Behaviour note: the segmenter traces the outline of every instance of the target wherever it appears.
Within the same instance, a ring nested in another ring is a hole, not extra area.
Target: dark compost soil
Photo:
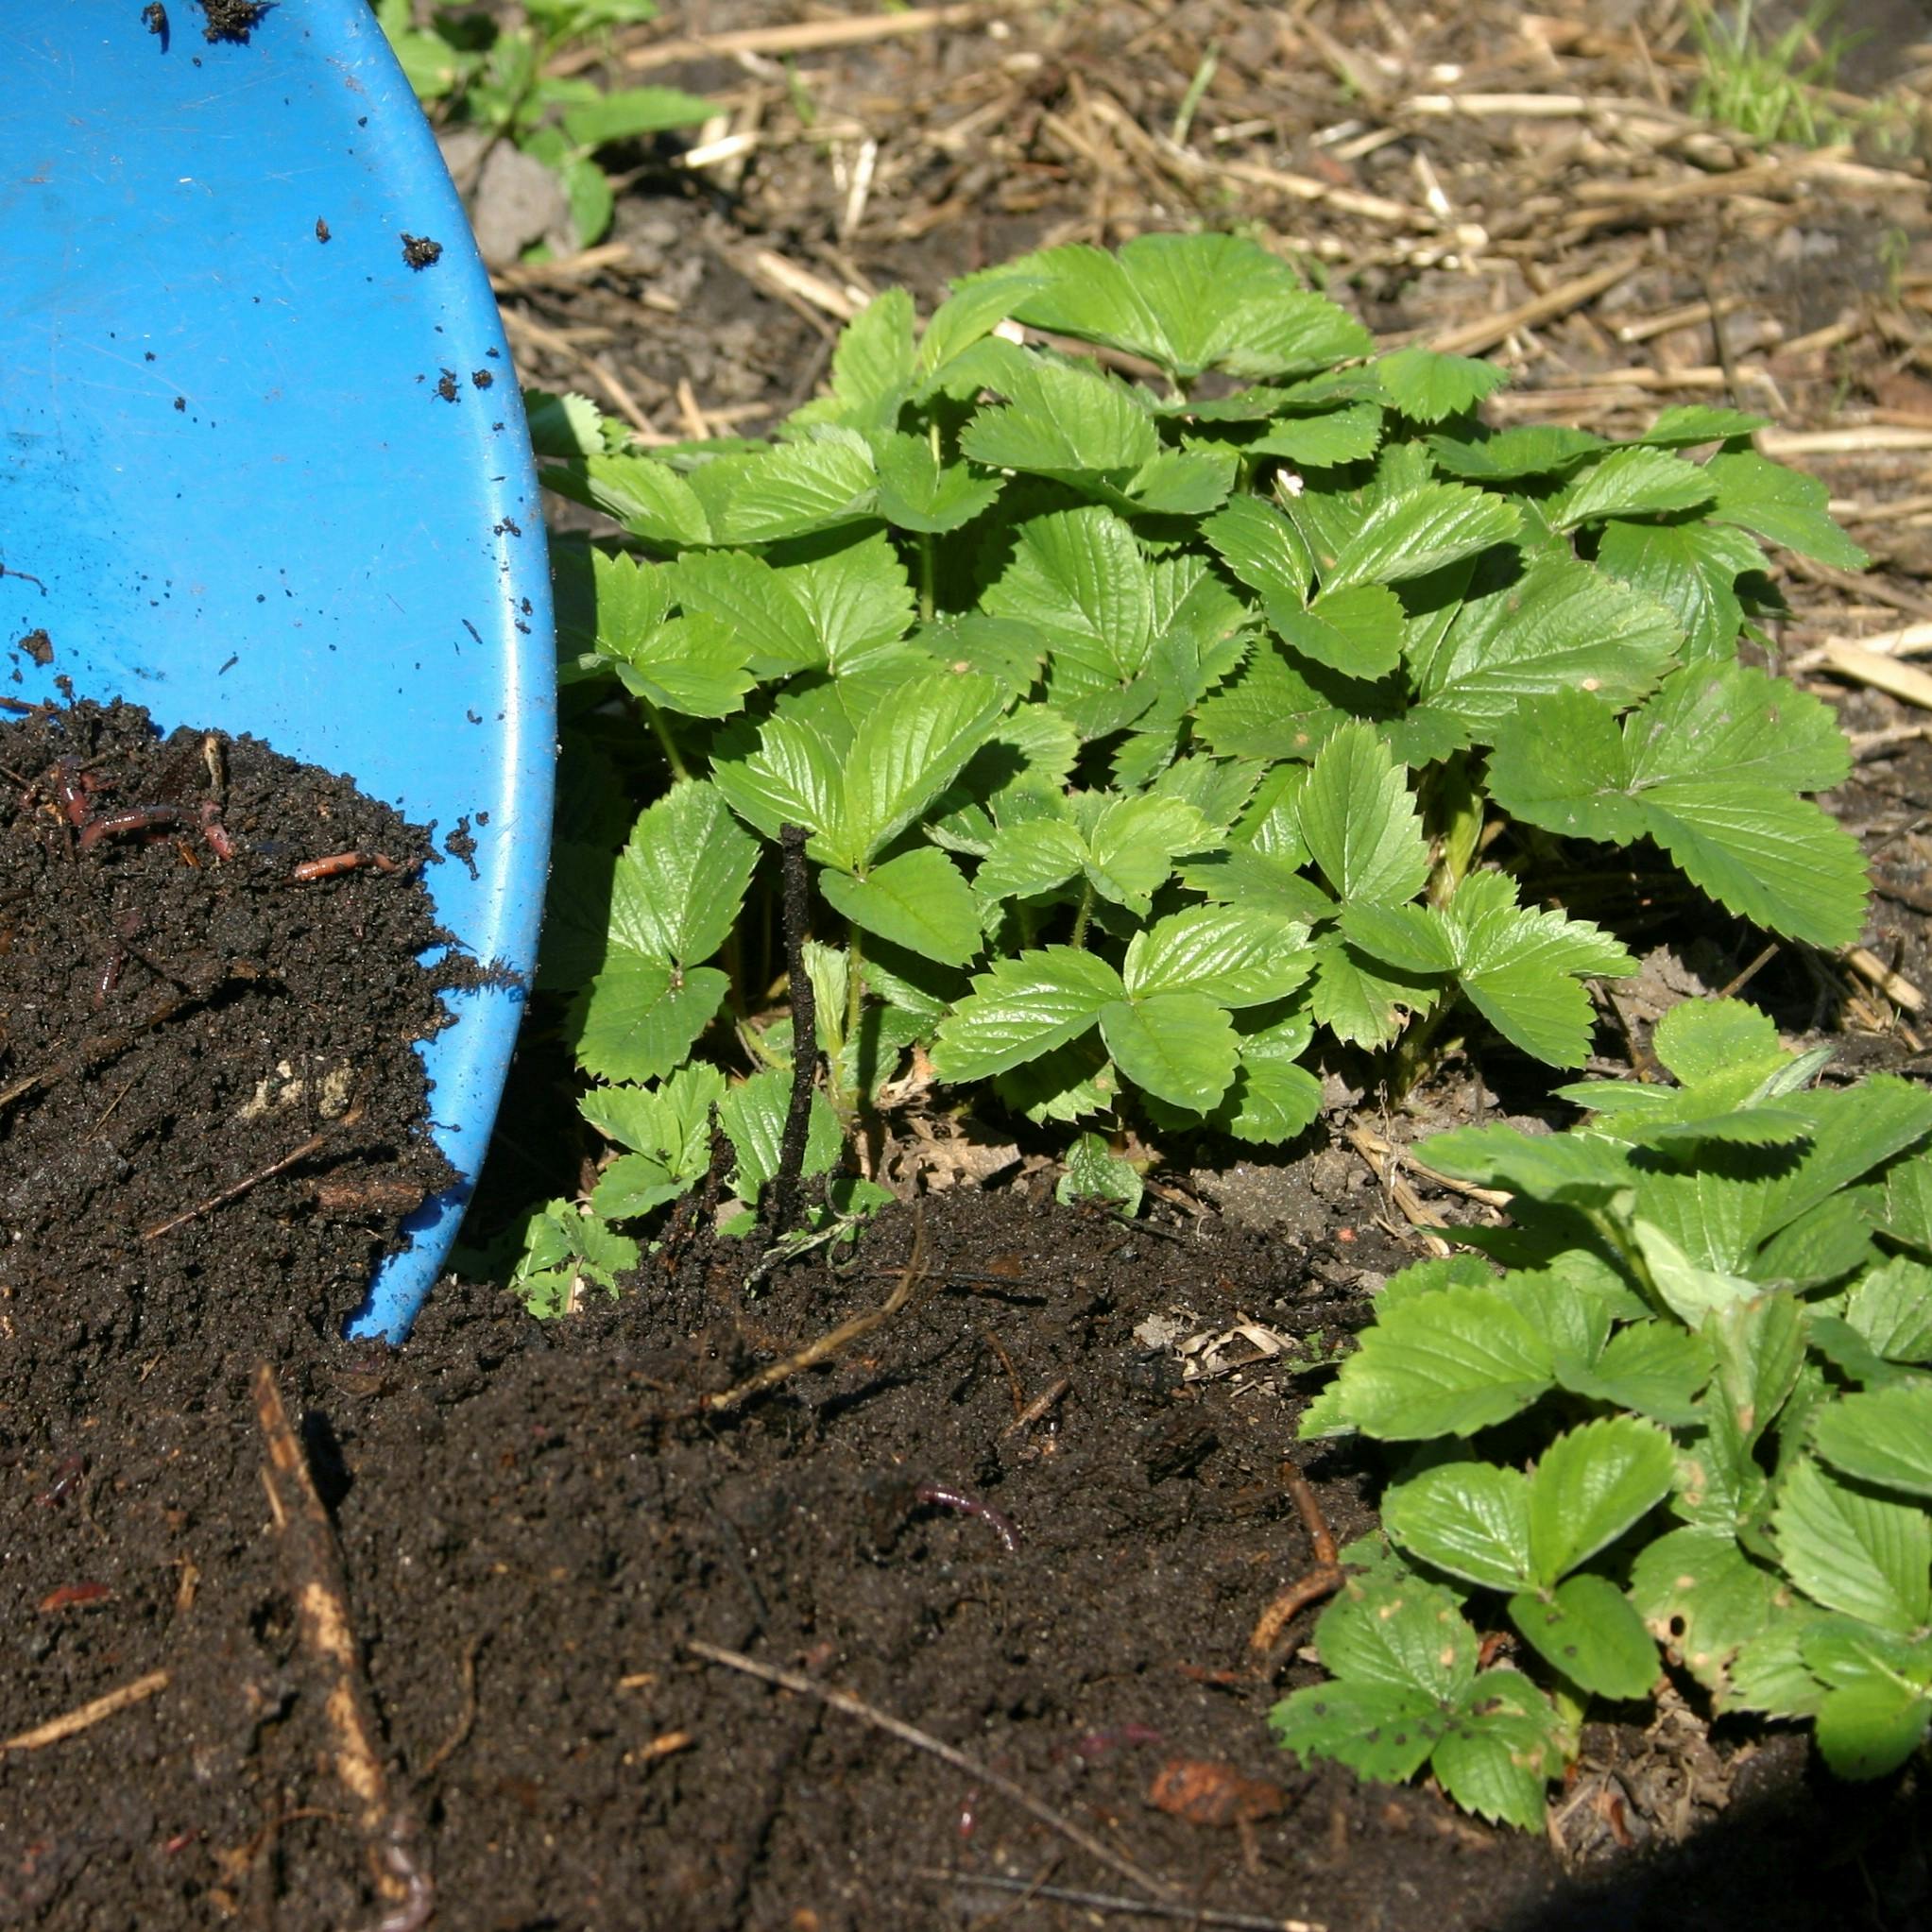
[[[1296,1227],[1264,1235],[1210,1218],[1137,1227],[1007,1192],[950,1195],[884,1216],[849,1256],[805,1256],[747,1294],[744,1252],[695,1229],[668,1244],[640,1293],[544,1328],[487,1291],[446,1284],[400,1352],[334,1339],[403,1200],[436,1182],[413,1042],[437,1023],[435,981],[412,961],[434,937],[420,893],[372,866],[297,883],[301,862],[346,848],[420,858],[423,841],[340,781],[189,732],[157,744],[133,711],[77,706],[1,730],[0,1202],[0,1923],[83,1927],[409,1927],[409,1910],[383,1912],[323,1707],[331,1679],[299,1633],[297,1570],[271,1523],[248,1378],[259,1361],[277,1371],[333,1522],[397,1806],[450,1927],[867,1928],[1000,1923],[1045,1928],[1123,1916],[1134,1885],[987,1782],[982,1765],[1157,1879],[1168,1905],[1348,1928],[1678,1922],[1806,1927],[1869,1886],[1911,1887],[1911,1794],[1812,1790],[1797,1747],[1713,1746],[1695,1724],[1594,1733],[1579,1800],[1658,1844],[1723,1804],[1748,1822],[1577,1893],[1544,1843],[1462,1820],[1429,1791],[1366,1788],[1334,1769],[1304,1773],[1272,1749],[1261,1718],[1283,1675],[1253,1669],[1245,1642],[1257,1612],[1310,1558],[1281,1478],[1299,1405],[1286,1358],[1261,1359],[1237,1325],[1311,1343],[1360,1320],[1362,1289],[1405,1257],[1374,1224],[1379,1197],[1333,1155],[1307,1163]],[[965,1769],[693,1654],[692,1641],[744,1652],[855,1694],[966,1755]],[[912,1299],[846,1353],[726,1414],[693,1406],[889,1296],[922,1240]],[[1338,1535],[1368,1526],[1349,1458],[1330,1450],[1310,1466]],[[156,803],[180,815],[86,838],[88,824]],[[235,857],[217,864],[198,827],[211,797]],[[1013,1526],[949,1507],[932,1486],[988,1505]]]

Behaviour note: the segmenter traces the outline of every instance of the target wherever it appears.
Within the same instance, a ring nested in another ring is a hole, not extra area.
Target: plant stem
[[[1390,1098],[1393,1104],[1404,1101],[1430,1066],[1429,1051],[1445,1020],[1461,1004],[1460,989],[1445,988],[1442,1000],[1430,1014],[1407,1031],[1397,1044],[1391,1063]]]
[[[919,566],[920,572],[919,610],[921,623],[932,623],[935,612],[935,542],[932,533],[922,533],[919,539]]]
[[[662,750],[675,779],[681,781],[689,778],[691,775],[668,725],[659,709],[648,699],[640,697],[638,701]]]
[[[812,1094],[817,1061],[815,998],[812,983],[804,965],[802,948],[810,912],[810,881],[806,857],[807,829],[799,825],[786,824],[779,829],[783,859],[783,924],[793,1030],[793,1085],[781,1139],[778,1166],[765,1191],[763,1234],[767,1246],[788,1233],[797,1217],[799,1185],[809,1132]]]
[[[1077,949],[1085,949],[1088,927],[1095,901],[1094,890],[1090,882],[1083,888],[1083,894],[1075,917],[1069,944]]]

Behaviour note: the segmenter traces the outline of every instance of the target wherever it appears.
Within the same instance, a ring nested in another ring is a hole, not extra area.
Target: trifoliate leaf
[[[1625,1409],[1674,1428],[1689,1428],[1697,1419],[1696,1398],[1712,1374],[1713,1353],[1700,1336],[1661,1321],[1643,1321],[1618,1330],[1589,1365],[1559,1359],[1558,1374],[1562,1385],[1575,1393]]]
[[[951,858],[927,845],[876,865],[862,878],[829,868],[819,874],[819,887],[831,908],[861,928],[944,965],[964,966],[980,952],[983,945],[975,896]]]
[[[1367,723],[1351,722],[1335,732],[1322,750],[1298,801],[1298,824],[1304,841],[1332,889],[1343,899],[1397,904],[1416,897],[1426,881],[1428,865],[1428,848],[1403,768],[1394,761]]]
[[[1836,1480],[1808,1457],[1798,1460],[1786,1478],[1772,1517],[1780,1560],[1790,1580],[1814,1601],[1889,1631],[1907,1635],[1922,1632],[1932,1617],[1932,1517],[1918,1507],[1871,1496]]]
[[[1103,1008],[1124,998],[1125,988],[1115,969],[1094,955],[1069,947],[1054,946],[997,959],[987,972],[974,976],[972,992],[956,1005],[938,1029],[932,1057],[941,1078],[956,1085],[984,1078],[1036,1058],[1079,1037],[1097,1022]]]
[[[1579,473],[1564,491],[1543,507],[1551,527],[1567,533],[1589,521],[1618,518],[1657,516],[1684,511],[1711,503],[1717,487],[1707,471],[1664,450],[1637,447],[1613,451]]]
[[[1323,1103],[1322,1083],[1300,1062],[1312,1035],[1312,1016],[1299,1008],[1284,1018],[1251,1028],[1256,1015],[1237,1017],[1240,1059],[1234,1082],[1211,1119],[1216,1128],[1245,1143],[1278,1144],[1294,1138],[1317,1119]]]
[[[1413,421],[1434,423],[1462,413],[1509,381],[1507,372],[1494,364],[1411,346],[1381,356],[1374,366],[1382,389],[1395,408]]]
[[[1067,1154],[1066,1171],[1055,1187],[1055,1199],[1068,1205],[1088,1199],[1114,1204],[1130,1219],[1137,1214],[1146,1192],[1139,1173],[1129,1162],[1114,1155],[1105,1139],[1096,1133],[1079,1135]]]
[[[1275,622],[1276,612],[1293,614],[1305,607],[1313,576],[1313,563],[1307,545],[1293,522],[1257,498],[1243,495],[1203,522],[1202,535],[1240,581],[1257,592],[1271,623]]]

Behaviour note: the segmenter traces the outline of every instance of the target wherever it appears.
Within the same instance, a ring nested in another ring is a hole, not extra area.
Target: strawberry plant
[[[580,397],[532,399],[548,487],[612,519],[610,538],[558,547],[561,672],[573,729],[543,985],[564,994],[590,1120],[622,1150],[590,1203],[608,1221],[643,1215],[700,1169],[688,1101],[718,1090],[749,1203],[777,1144],[794,1044],[779,1019],[772,854],[783,825],[803,827],[827,915],[812,960],[823,1055],[812,1157],[827,1167],[915,1049],[920,1078],[1100,1137],[1126,1119],[1278,1145],[1314,1119],[1316,1039],[1378,1051],[1451,1012],[1554,1067],[1582,1065],[1592,1030],[1588,980],[1633,969],[1616,933],[1565,911],[1538,881],[1559,852],[1650,843],[1698,894],[1770,931],[1829,949],[1856,938],[1866,888],[1857,846],[1807,795],[1844,776],[1848,751],[1827,708],[1739,653],[1775,600],[1765,544],[1856,566],[1818,486],[1750,449],[1758,419],[1720,408],[1673,408],[1631,444],[1549,426],[1491,432],[1479,415],[1501,370],[1415,347],[1378,355],[1362,326],[1252,241],[1203,234],[1049,250],[965,281],[921,329],[903,291],[881,294],[842,334],[828,388],[771,438],[641,452]],[[1081,1141],[1073,1185],[1123,1200],[1134,1195],[1099,1137]]]
[[[1429,1764],[1452,1798],[1484,1815],[1533,1826],[1588,1701],[1647,1701],[1667,1665],[1701,1684],[1714,1709],[1811,1720],[1826,1763],[1851,1778],[1883,1774],[1922,1747],[1932,1711],[1932,1095],[1888,1075],[1832,1091],[1809,1088],[1823,1055],[1785,1052],[1769,1019],[1738,1001],[1678,1006],[1658,1027],[1654,1050],[1676,1085],[1591,1082],[1563,1089],[1590,1118],[1560,1136],[1463,1128],[1424,1143],[1433,1166],[1513,1195],[1510,1227],[1460,1231],[1481,1254],[1417,1264],[1392,1279],[1376,1298],[1376,1321],[1301,1424],[1308,1438],[1352,1432],[1413,1448],[1381,1498],[1385,1544],[1349,1551],[1365,1568],[1319,1622],[1316,1649],[1337,1682],[1292,1692],[1272,1715],[1283,1744],[1392,1780]],[[1474,1597],[1519,1638],[1527,1667],[1475,1671],[1463,1606]]]
[[[504,22],[494,9],[445,7],[427,11],[419,25],[413,0],[375,0],[375,15],[419,100],[436,108],[444,125],[476,128],[493,141],[509,141],[555,172],[563,189],[579,248],[599,242],[608,231],[614,210],[614,191],[596,154],[610,144],[700,124],[713,112],[710,102],[674,88],[654,86],[609,90],[589,77],[560,76],[549,70],[559,54],[607,42],[613,28],[657,18],[655,0],[524,0],[518,22]]]

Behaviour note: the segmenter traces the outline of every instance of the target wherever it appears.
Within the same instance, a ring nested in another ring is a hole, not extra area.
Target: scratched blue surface
[[[534,471],[511,367],[487,277],[430,132],[363,0],[283,0],[262,16],[248,45],[204,42],[199,9],[176,0],[165,47],[132,4],[43,0],[0,16],[0,693],[37,701],[63,673],[82,696],[140,701],[161,723],[254,732],[286,754],[348,775],[417,822],[471,820],[477,877],[452,861],[429,875],[438,921],[476,956],[524,974],[533,966],[548,844],[554,753],[554,677],[548,579]],[[425,1049],[438,1140],[464,1181],[413,1220],[409,1250],[385,1262],[350,1331],[402,1338],[442,1265],[492,1127],[522,996],[505,988],[457,997],[458,1022]],[[43,670],[9,645],[36,626],[47,629],[57,656]],[[404,231],[440,242],[441,260],[418,272],[402,260]]]

